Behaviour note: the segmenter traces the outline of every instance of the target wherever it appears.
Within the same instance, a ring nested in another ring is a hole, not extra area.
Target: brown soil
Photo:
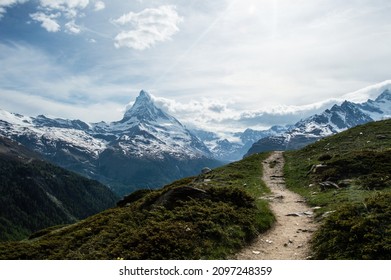
[[[284,160],[282,152],[273,152],[269,158],[263,162],[263,180],[272,191],[271,195],[260,198],[270,200],[270,206],[277,220],[272,228],[268,231],[260,235],[254,243],[244,249],[234,256],[235,259],[252,260],[302,260],[310,258],[309,243],[313,233],[317,228],[317,224],[314,222],[313,211],[310,207],[306,205],[302,197],[286,188],[283,173]]]

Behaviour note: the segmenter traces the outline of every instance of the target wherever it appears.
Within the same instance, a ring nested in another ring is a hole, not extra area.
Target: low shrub
[[[312,244],[315,259],[359,259],[368,260],[391,259],[391,193],[378,193],[366,199],[364,203],[349,203],[342,206],[333,214],[329,216],[319,230],[315,234]]]

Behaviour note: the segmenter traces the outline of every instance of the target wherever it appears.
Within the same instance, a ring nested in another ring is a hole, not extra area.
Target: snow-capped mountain
[[[391,87],[390,85],[390,89],[386,89],[374,100],[369,99],[367,102],[361,104],[357,104],[360,109],[365,113],[369,115],[373,120],[378,120],[391,118]]]
[[[147,157],[155,159],[163,159],[167,154],[180,159],[187,159],[205,157],[213,157],[206,146],[176,119],[155,106],[150,95],[146,91],[141,91],[134,104],[131,108],[126,111],[122,120],[108,124],[104,123],[93,124],[92,130],[92,134],[100,138],[103,133],[104,138],[116,138],[110,144],[120,147],[125,154],[129,154],[136,157]]]
[[[245,153],[249,150],[253,143],[257,142],[259,139],[274,135],[278,135],[286,131],[290,126],[280,126],[276,125],[266,130],[254,130],[249,128],[242,132],[232,133],[228,135],[229,140],[225,137],[220,137],[217,133],[204,131],[205,130],[191,130],[195,135],[202,140],[212,153],[215,158],[222,161],[227,162],[235,161],[241,159]]]
[[[145,187],[159,187],[163,184],[185,176],[195,175],[205,166],[215,167],[221,163],[212,159],[212,155],[206,146],[177,120],[159,108],[155,106],[151,96],[145,91],[141,91],[132,107],[126,111],[122,120],[110,123],[103,122],[90,124],[77,120],[52,119],[44,116],[28,117],[0,110],[0,135],[13,139],[40,153],[49,160],[61,166],[108,184],[119,194],[125,194],[134,189]]]
[[[316,114],[298,122],[290,129],[283,134],[267,137],[261,139],[253,145],[246,155],[250,155],[254,153],[273,150],[287,150],[298,149],[316,141],[321,138],[341,132],[349,128],[362,124],[373,121],[390,118],[391,116],[391,91],[386,89],[374,100],[370,99],[363,103],[357,104],[349,101],[345,101],[340,105],[336,105],[320,114]]]

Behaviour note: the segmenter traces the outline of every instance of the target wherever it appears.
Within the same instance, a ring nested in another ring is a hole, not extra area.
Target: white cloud
[[[239,104],[234,106],[255,111],[280,104],[297,105],[307,104],[338,97],[347,92],[390,78],[388,62],[391,58],[390,45],[391,40],[390,1],[348,1],[324,0],[316,1],[304,0],[298,5],[293,1],[271,1],[245,0],[243,1],[226,1],[234,4],[230,8],[211,13],[211,9],[203,9],[201,13],[192,6],[188,9],[178,6],[178,10],[187,20],[180,25],[181,33],[175,43],[166,49],[153,49],[148,52],[154,55],[155,63],[152,68],[155,80],[153,88],[172,97],[186,95],[194,98],[199,97],[217,96],[221,98],[239,96]],[[210,5],[223,1],[209,1]],[[252,4],[255,8],[248,11]],[[161,74],[157,70],[158,66]]]
[[[65,32],[73,34],[77,34],[81,32],[81,28],[75,23],[75,19],[84,15],[80,12],[84,9],[90,4],[89,0],[40,0],[38,8],[39,12],[30,15],[33,19],[41,23],[42,27],[44,27],[47,31],[52,32],[56,32],[61,29],[61,25],[65,23],[64,27]]]
[[[60,14],[59,13],[55,14],[50,14],[48,15],[41,12],[36,12],[38,13],[30,14],[30,16],[31,18],[36,21],[41,23],[41,26],[49,32],[57,32],[61,30],[60,26],[56,20],[54,20],[60,16]]]
[[[0,20],[3,17],[6,12],[6,8],[10,7],[11,6],[16,4],[20,4],[29,1],[27,0],[0,0]]]
[[[81,32],[81,27],[76,24],[74,20],[73,20],[69,21],[69,22],[65,24],[66,31],[69,33],[78,34]]]
[[[88,6],[89,2],[89,0],[40,0],[40,3],[41,7],[51,12],[54,11],[60,12],[68,19],[75,19],[78,15],[80,10],[84,9]]]
[[[129,29],[121,31],[115,38],[115,48],[127,47],[139,50],[143,50],[149,48],[158,42],[162,42],[170,39],[175,33],[179,31],[178,25],[183,19],[178,14],[174,5],[165,5],[157,8],[148,8],[138,13],[130,12],[113,21],[113,23],[123,26],[129,26]]]
[[[86,8],[89,3],[89,0],[40,0],[40,2],[43,7],[47,7],[53,9],[63,10],[70,9],[82,9]]]
[[[322,111],[339,101],[337,100],[326,100],[322,102],[300,106],[281,105],[257,110],[252,110],[240,109],[236,107],[236,99],[225,100],[209,98],[202,98],[198,100],[179,101],[172,99],[158,97],[151,95],[156,105],[176,117],[183,123],[190,127],[194,127],[204,129],[208,131],[214,131],[219,133],[230,132],[235,132],[242,131],[250,127],[254,129],[264,129],[276,124],[293,124],[301,119]],[[131,102],[128,107],[132,105]]]
[[[364,102],[368,99],[376,99],[380,93],[387,89],[391,89],[391,80],[386,80],[386,81],[365,87],[365,88],[349,93],[342,96],[342,100],[347,100],[359,103]]]
[[[5,8],[0,6],[0,19],[3,17],[6,12]]]
[[[62,71],[53,76],[53,64],[47,72],[42,73],[43,62],[29,62],[18,68],[16,63],[5,63],[0,59],[0,84],[2,88],[24,87],[24,92],[34,94],[55,93],[68,103],[72,99],[71,92],[88,95],[82,104],[93,103],[97,94],[102,102],[106,99],[121,104],[136,96],[138,90],[145,87],[158,95],[176,101],[172,106],[164,105],[183,123],[196,123],[206,127],[253,127],[267,122],[294,121],[295,116],[304,117],[308,110],[300,109],[303,104],[311,104],[332,98],[342,98],[343,94],[390,78],[389,63],[391,59],[391,23],[390,19],[391,1],[387,0],[338,1],[334,0],[300,0],[300,6],[294,1],[225,0],[207,1],[119,1],[76,1],[46,1],[34,0],[29,7],[38,6],[32,13],[40,12],[60,26],[47,24],[64,32],[85,34],[84,41],[91,43],[60,47],[59,51],[48,55],[57,66],[66,68],[68,72],[65,76]],[[11,11],[11,3],[20,3],[15,0],[0,0],[0,9],[4,12]],[[101,12],[95,12],[98,2],[105,2],[107,7]],[[34,36],[28,36],[20,40],[35,45]],[[172,37],[176,42],[163,44],[158,48],[152,47]],[[148,52],[129,52],[128,48],[143,50],[149,48]],[[86,80],[70,79],[74,70],[74,76],[83,76]],[[56,37],[51,35],[47,42],[48,47]],[[25,56],[26,62],[37,54]],[[40,65],[39,69],[30,69],[32,65]],[[351,97],[358,98],[362,94],[354,93]],[[58,13],[62,15],[56,18],[49,17]],[[178,5],[159,7],[168,3]],[[14,53],[14,58],[20,57],[20,53]],[[9,72],[15,72],[11,81]],[[108,46],[112,42],[118,49]],[[112,112],[104,111],[110,118]],[[34,26],[40,28],[41,21]],[[290,114],[291,120],[283,114]]]
[[[48,55],[38,50],[25,45],[16,45],[12,47],[0,44],[0,60],[4,67],[0,67],[0,108],[10,111],[30,115],[43,114],[95,122],[102,121],[114,121],[122,119],[125,100],[135,100],[138,91],[142,88],[134,89],[132,83],[120,84],[112,80],[110,76],[118,76],[118,72],[111,73],[106,67],[102,67],[104,75],[93,72],[75,74],[55,61]],[[383,89],[390,88],[391,81],[387,81],[353,93],[349,95],[339,95],[340,99],[326,99],[322,102],[314,103],[308,103],[303,100],[301,106],[283,105],[266,107],[262,102],[257,103],[254,98],[248,102],[257,104],[257,109],[253,110],[246,106],[239,106],[240,96],[224,98],[216,92],[208,97],[200,97],[183,94],[179,95],[171,94],[160,89],[152,90],[152,94],[156,93],[159,97],[153,97],[156,104],[174,116],[185,125],[222,133],[242,131],[247,128],[260,129],[276,124],[291,124],[312,114],[322,111],[327,107],[348,97],[348,101],[358,97],[363,99],[376,97]],[[102,75],[109,76],[107,80],[102,79]],[[119,64],[115,64],[119,69],[124,70]],[[31,67],[31,65],[38,65],[41,67]],[[289,104],[281,101],[280,104]]]
[[[95,1],[94,9],[95,11],[99,11],[105,9],[105,3],[102,1],[97,1],[96,3]]]
[[[199,128],[220,133],[244,131],[246,128],[259,129],[265,129],[273,125],[295,124],[298,121],[307,117],[321,112],[331,107],[335,104],[340,104],[346,100],[359,103],[364,102],[370,98],[374,99],[386,89],[391,89],[391,79],[377,84],[369,86],[354,92],[342,95],[336,98],[330,98],[313,103],[297,105],[290,105],[282,104],[266,107],[259,104],[259,109],[255,110],[251,110],[247,108],[242,109],[238,108],[236,99],[228,99],[224,100],[217,97],[203,98],[195,100],[184,100],[180,101],[175,99],[152,96],[156,105],[166,111],[178,118],[181,122],[192,128]]]
[[[8,7],[18,3],[23,3],[29,1],[27,0],[0,0],[0,6],[3,7]]]

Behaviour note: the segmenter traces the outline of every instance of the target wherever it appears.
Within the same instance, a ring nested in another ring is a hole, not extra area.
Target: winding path
[[[271,195],[261,198],[270,200],[270,206],[277,220],[272,228],[268,231],[260,235],[255,242],[235,255],[234,259],[251,260],[302,260],[310,258],[309,243],[313,233],[317,229],[317,225],[314,221],[313,216],[313,210],[306,205],[302,197],[286,188],[283,173],[284,160],[282,152],[273,152],[269,158],[263,162],[263,180],[272,191]]]

